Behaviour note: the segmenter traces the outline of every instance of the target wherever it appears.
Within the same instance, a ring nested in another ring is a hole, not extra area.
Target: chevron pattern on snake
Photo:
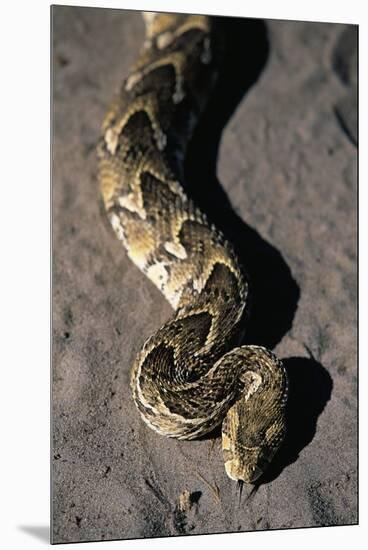
[[[106,211],[114,231],[134,263],[159,289],[172,306],[174,313],[167,323],[145,342],[133,365],[131,376],[131,385],[134,401],[144,421],[159,434],[184,439],[198,438],[222,424],[222,445],[226,472],[231,479],[252,483],[262,474],[282,442],[285,431],[285,406],[287,398],[287,377],[281,362],[270,351],[258,346],[238,346],[243,334],[243,327],[249,306],[248,280],[231,245],[186,194],[183,169],[186,147],[217,78],[222,45],[214,19],[206,16],[145,13],[146,35],[142,50],[107,112],[102,127],[102,136],[98,147],[100,187]]]

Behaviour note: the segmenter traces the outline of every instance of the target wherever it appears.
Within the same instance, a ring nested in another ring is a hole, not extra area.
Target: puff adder
[[[174,313],[167,323],[145,342],[133,365],[131,376],[131,385],[134,401],[144,421],[159,434],[180,439],[191,439],[206,434],[222,423],[222,446],[226,472],[231,479],[253,482],[262,474],[280,445],[285,434],[285,408],[287,397],[287,377],[283,366],[273,353],[260,346],[238,347],[249,305],[248,282],[232,247],[186,194],[183,168],[186,146],[216,81],[221,47],[215,20],[207,16],[145,13],[146,35],[141,52],[105,116],[98,148],[100,185],[105,208],[113,229],[125,248],[129,257],[160,290],[173,307]]]

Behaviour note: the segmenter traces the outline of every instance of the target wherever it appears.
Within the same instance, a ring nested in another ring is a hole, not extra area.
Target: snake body
[[[231,479],[253,482],[262,474],[282,442],[285,431],[285,406],[287,398],[287,378],[283,365],[271,352],[260,346],[238,346],[243,334],[243,327],[249,305],[248,282],[232,246],[186,194],[183,172],[183,161],[187,144],[216,80],[221,47],[216,32],[216,22],[208,16],[145,13],[146,38],[140,54],[105,116],[98,150],[100,186],[105,207],[113,229],[125,248],[129,257],[160,290],[173,307],[174,313],[167,323],[145,342],[134,363],[131,376],[131,385],[134,401],[144,421],[159,434],[180,439],[190,439],[204,435],[222,423],[222,445],[226,472]]]

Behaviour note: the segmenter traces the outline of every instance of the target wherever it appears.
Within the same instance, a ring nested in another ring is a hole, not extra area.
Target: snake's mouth
[[[262,476],[269,466],[270,462],[266,457],[259,458],[256,464],[247,464],[240,460],[236,458],[234,458],[225,462],[225,468],[228,476],[235,481],[243,481],[250,484],[254,483]]]

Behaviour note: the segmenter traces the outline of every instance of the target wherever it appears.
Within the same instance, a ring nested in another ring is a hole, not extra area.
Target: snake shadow
[[[229,241],[234,245],[241,263],[249,276],[251,289],[251,314],[247,322],[244,343],[274,348],[291,327],[300,294],[300,290],[280,252],[237,215],[219,181],[216,173],[219,144],[223,130],[237,106],[246,93],[257,80],[268,59],[269,45],[266,24],[261,20],[230,18],[217,18],[218,26],[223,38],[223,48],[224,52],[217,84],[188,147],[185,164],[185,178],[187,191],[198,205],[224,234]]]
[[[257,344],[273,349],[291,328],[300,296],[300,289],[281,253],[235,213],[231,204],[217,177],[216,171],[219,145],[222,132],[237,106],[247,92],[257,81],[268,60],[270,48],[266,24],[261,20],[230,18],[217,18],[224,37],[224,56],[217,85],[187,150],[185,169],[185,180],[188,184],[187,190],[198,205],[233,244],[241,262],[250,279],[251,293],[251,312],[246,324],[246,329],[242,344]],[[268,471],[258,480],[258,485],[274,480],[284,468],[296,460],[301,450],[311,442],[316,432],[317,419],[330,397],[332,389],[332,380],[325,368],[313,358],[297,357],[283,360],[289,379],[289,397],[286,415],[287,435]],[[203,438],[212,439],[220,435],[222,429],[218,428]]]

